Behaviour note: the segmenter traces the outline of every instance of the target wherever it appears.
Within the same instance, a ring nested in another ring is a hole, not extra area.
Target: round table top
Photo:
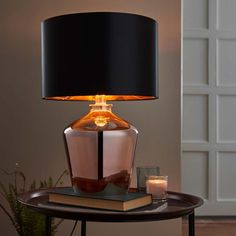
[[[125,212],[120,212],[116,211],[95,209],[89,208],[85,208],[74,206],[69,206],[58,204],[48,202],[48,198],[49,192],[54,189],[43,189],[24,193],[19,196],[18,200],[24,205],[36,211],[49,216],[54,217],[68,219],[91,221],[104,222],[121,222],[154,221],[170,219],[176,218],[191,214],[195,208],[199,207],[203,204],[203,200],[200,198],[192,195],[181,193],[168,191],[168,199],[164,207],[159,208],[155,209],[155,205],[148,206]]]

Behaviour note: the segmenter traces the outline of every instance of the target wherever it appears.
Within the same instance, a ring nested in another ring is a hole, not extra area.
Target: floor
[[[196,219],[195,224],[195,236],[236,236],[236,218],[231,218],[233,217],[227,218],[222,218],[216,217],[218,218],[206,218]],[[183,232],[182,236],[188,236],[188,224],[186,220],[183,220]]]

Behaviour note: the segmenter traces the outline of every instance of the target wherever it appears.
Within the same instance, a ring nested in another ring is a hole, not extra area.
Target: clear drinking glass
[[[146,192],[146,181],[148,176],[152,176],[159,175],[160,173],[160,168],[157,166],[139,166],[141,167],[136,167],[137,177],[137,185],[138,191],[142,192]]]

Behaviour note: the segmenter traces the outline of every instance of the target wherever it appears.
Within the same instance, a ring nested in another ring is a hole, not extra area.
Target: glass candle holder
[[[146,181],[149,176],[154,176],[159,175],[160,171],[160,168],[157,166],[139,166],[141,167],[136,167],[137,177],[137,188],[139,192],[146,192]]]
[[[146,192],[152,194],[152,196],[153,202],[157,202],[166,201],[167,199],[167,192],[168,180],[168,176],[149,176],[146,181]]]

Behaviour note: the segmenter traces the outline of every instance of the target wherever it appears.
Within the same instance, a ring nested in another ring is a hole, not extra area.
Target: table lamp
[[[112,105],[106,102],[111,101],[148,100],[158,98],[157,67],[157,24],[153,19],[135,14],[107,12],[91,12],[89,13],[80,13],[58,16],[47,19],[42,23],[42,95],[44,99],[67,101],[94,101],[88,114],[70,124],[64,131],[64,138],[72,185],[76,193],[102,194],[106,195],[127,193],[131,177],[138,132],[135,127],[112,113]]]

